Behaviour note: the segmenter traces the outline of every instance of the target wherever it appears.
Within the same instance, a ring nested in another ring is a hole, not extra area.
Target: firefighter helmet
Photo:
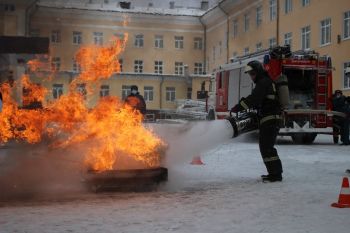
[[[263,73],[264,69],[262,64],[258,61],[256,60],[252,60],[254,61],[250,61],[245,68],[245,73],[247,73],[252,72],[252,71],[256,73],[256,74]]]

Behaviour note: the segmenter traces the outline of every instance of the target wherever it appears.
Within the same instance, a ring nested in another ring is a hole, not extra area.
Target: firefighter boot
[[[264,183],[273,182],[279,182],[283,180],[281,179],[283,179],[281,174],[273,174],[275,175],[270,174],[268,175],[262,175],[261,178],[262,176],[262,180]]]

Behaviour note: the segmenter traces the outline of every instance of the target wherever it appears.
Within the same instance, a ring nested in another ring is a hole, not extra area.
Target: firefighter
[[[335,116],[334,115],[333,120],[334,128],[333,126],[334,139],[334,143],[338,143],[338,137],[335,135],[340,134],[341,136],[342,145],[349,145],[349,134],[348,130],[345,129],[349,127],[349,126],[347,117]],[[346,102],[346,98],[343,94],[341,90],[336,90],[333,96],[332,102],[333,106],[333,111],[341,112],[347,114],[348,110]]]
[[[132,85],[131,88],[131,94],[126,97],[125,102],[127,104],[131,106],[135,109],[139,111],[140,111],[141,114],[144,115],[146,114],[146,104],[144,99],[142,95],[140,95],[138,91],[138,87],[136,85]]]
[[[267,170],[268,174],[261,176],[263,182],[271,182],[282,181],[282,164],[277,151],[274,147],[280,124],[281,118],[281,112],[282,112],[280,104],[278,100],[276,88],[274,83],[263,66],[259,61],[250,61],[245,68],[245,73],[248,73],[250,77],[255,84],[255,87],[252,91],[251,95],[241,99],[238,104],[233,107],[230,111],[236,113],[240,111],[250,109],[252,108],[257,109],[259,121],[259,147],[262,158]]]

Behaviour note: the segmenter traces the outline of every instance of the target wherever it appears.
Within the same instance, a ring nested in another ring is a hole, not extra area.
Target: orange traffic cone
[[[350,190],[348,177],[343,177],[342,185],[341,190],[339,196],[339,198],[338,203],[332,203],[331,205],[332,207],[343,208],[350,208]]]
[[[201,160],[200,156],[194,156],[190,164],[193,165],[204,165],[204,164]]]

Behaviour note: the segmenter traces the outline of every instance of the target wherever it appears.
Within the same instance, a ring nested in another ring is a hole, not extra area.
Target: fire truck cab
[[[254,87],[254,84],[248,76],[244,72],[244,68],[249,61],[256,60],[261,61],[272,79],[275,80],[282,74],[286,75],[288,80],[289,98],[289,106],[283,112],[283,122],[279,134],[282,135],[291,136],[294,142],[306,144],[312,143],[318,134],[326,134],[333,135],[333,116],[337,115],[341,117],[345,117],[343,113],[332,111],[332,67],[330,57],[322,56],[312,51],[300,51],[292,53],[287,45],[283,47],[277,47],[264,51],[235,59],[230,63],[222,66],[214,72],[214,81],[216,85],[216,101],[215,108],[217,118],[222,119],[229,117],[229,110],[243,97],[249,95]]]

